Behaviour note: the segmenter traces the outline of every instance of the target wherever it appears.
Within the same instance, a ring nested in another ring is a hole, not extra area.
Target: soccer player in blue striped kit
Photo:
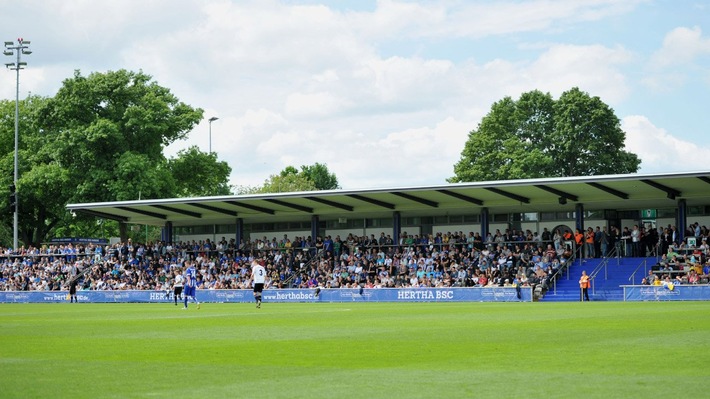
[[[200,304],[196,298],[196,284],[197,286],[196,269],[192,264],[188,264],[188,266],[185,272],[185,283],[183,296],[184,298],[184,306],[183,310],[188,309],[188,299],[191,298],[197,305],[197,309],[200,310]]]

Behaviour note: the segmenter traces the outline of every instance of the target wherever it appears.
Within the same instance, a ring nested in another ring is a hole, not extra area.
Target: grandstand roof
[[[229,223],[240,217],[246,222],[289,221],[303,220],[317,214],[321,220],[354,217],[387,217],[397,210],[404,216],[434,216],[452,214],[478,214],[484,206],[491,214],[501,213],[575,210],[575,204],[582,203],[586,210],[612,209],[617,210],[634,210],[676,207],[678,199],[685,199],[688,206],[707,205],[710,201],[710,171],[656,174],[639,174],[552,178],[461,183],[432,186],[280,193],[272,194],[240,195],[74,204],[66,205],[70,211],[137,224],[162,225],[169,221],[175,226],[196,225],[210,223]]]

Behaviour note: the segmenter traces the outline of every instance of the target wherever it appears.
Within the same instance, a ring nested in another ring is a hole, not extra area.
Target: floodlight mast
[[[16,90],[15,113],[14,151],[14,170],[12,190],[11,194],[11,202],[14,198],[13,235],[13,251],[18,251],[18,225],[19,197],[16,193],[18,176],[18,153],[19,131],[19,72],[28,64],[25,62],[21,62],[21,55],[28,55],[33,53],[29,48],[30,41],[18,37],[17,43],[10,41],[4,41],[5,50],[2,53],[7,56],[16,56],[16,62],[11,62],[5,64],[8,69],[16,71]]]
[[[219,119],[218,117],[212,117],[208,119],[209,127],[209,145],[208,150],[211,155],[212,152],[211,147],[212,141],[211,137],[212,135],[211,130],[212,132],[212,128],[211,127],[213,122]]]

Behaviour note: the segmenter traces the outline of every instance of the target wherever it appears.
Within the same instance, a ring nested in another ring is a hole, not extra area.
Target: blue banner
[[[695,301],[710,300],[710,286],[706,285],[676,285],[672,288],[663,286],[622,286],[624,290],[624,301]]]
[[[532,292],[529,287],[521,288],[519,300],[515,287],[496,287],[494,288],[413,288],[391,289],[322,289],[318,292],[314,289],[268,289],[263,292],[263,302],[475,302],[532,302]],[[77,291],[78,302],[93,303],[127,302],[156,303],[173,301],[171,293],[168,297],[165,291]],[[0,295],[0,303],[48,303],[69,302],[68,291],[2,291]],[[198,302],[234,303],[254,301],[253,292],[249,290],[198,290],[196,294]]]

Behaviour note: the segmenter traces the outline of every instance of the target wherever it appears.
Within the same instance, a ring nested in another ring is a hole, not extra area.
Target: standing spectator
[[[590,286],[590,281],[589,277],[586,273],[586,271],[582,271],[582,275],[580,278],[579,283],[581,291],[580,301],[590,301],[589,295],[588,294],[588,290]]]
[[[596,229],[594,233],[594,250],[595,256],[596,258],[601,257],[606,255],[605,252],[602,252],[601,244],[602,242],[602,233],[600,227],[601,226],[596,226]]]
[[[640,251],[641,253],[641,232],[639,229],[638,225],[634,225],[630,234],[632,247],[631,250],[631,257],[637,257],[641,256]]]
[[[584,243],[584,235],[579,229],[575,229],[574,238],[576,246],[576,250],[581,252],[579,254],[580,258],[583,258],[583,248],[582,250]]]
[[[601,256],[604,257],[608,256],[609,250],[609,236],[606,225],[605,227],[604,225],[601,232],[600,243],[600,248]]]
[[[594,258],[595,256],[595,234],[592,228],[593,227],[589,227],[586,233],[584,238],[585,240],[585,246],[586,258]]]

